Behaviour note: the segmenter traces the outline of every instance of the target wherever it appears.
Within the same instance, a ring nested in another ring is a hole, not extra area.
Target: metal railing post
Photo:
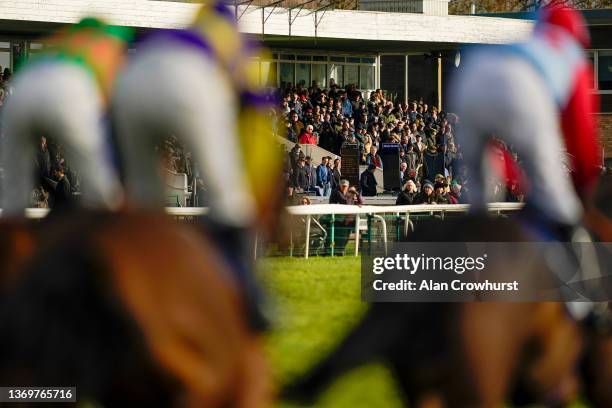
[[[334,255],[335,243],[335,214],[331,214],[330,234],[330,251],[332,257]]]
[[[358,214],[356,214],[355,223],[355,256],[358,256],[359,247],[360,235],[359,231],[360,215]]]
[[[310,242],[309,238],[311,225],[311,216],[309,213],[306,218],[306,230],[305,234],[306,236],[305,249],[305,253],[304,257],[307,259],[309,256],[309,250]]]

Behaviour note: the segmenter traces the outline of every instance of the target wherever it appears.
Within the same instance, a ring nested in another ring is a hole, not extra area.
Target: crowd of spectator
[[[358,146],[360,164],[368,167],[360,175],[359,184],[355,186],[361,196],[375,196],[380,190],[374,172],[382,170],[384,166],[379,151],[383,143],[395,143],[399,145],[399,163],[400,185],[397,204],[418,204],[466,203],[469,193],[469,182],[466,170],[462,163],[461,146],[455,141],[454,130],[461,123],[456,115],[438,111],[437,107],[418,100],[407,103],[397,103],[386,98],[384,91],[376,90],[364,99],[362,94],[353,84],[341,89],[331,78],[329,89],[321,89],[314,80],[310,87],[287,84],[279,90],[281,98],[277,129],[280,134],[296,144],[287,155],[285,173],[290,194],[297,192],[327,196],[339,188],[341,173],[340,155],[342,147],[348,144]],[[496,201],[521,201],[525,198],[517,179],[508,184],[498,182],[493,188]],[[300,145],[316,145],[334,154],[323,158],[322,163],[312,163],[312,159],[303,153]],[[426,157],[436,157],[437,168],[432,165],[433,159],[427,162]]]

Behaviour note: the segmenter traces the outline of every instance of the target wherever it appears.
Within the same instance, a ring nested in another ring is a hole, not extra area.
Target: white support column
[[[379,53],[376,58],[376,64],[375,89],[381,89],[381,82],[380,78],[381,72],[381,66],[380,62],[381,60],[381,56]]]
[[[407,53],[405,56],[405,67],[404,86],[404,102],[408,104],[408,75],[409,59]]]

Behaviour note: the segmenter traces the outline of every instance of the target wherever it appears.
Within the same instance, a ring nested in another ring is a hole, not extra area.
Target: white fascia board
[[[350,39],[359,40],[495,44],[519,40],[526,37],[531,31],[534,22],[524,20],[475,16],[429,16],[420,14],[375,12],[367,11],[332,10],[317,15],[320,21],[316,36],[323,38]],[[114,24],[147,28],[182,28],[193,20],[199,6],[195,4],[176,2],[137,0],[0,0],[0,19],[65,23],[75,23],[82,17],[90,15],[102,18]],[[265,34],[284,36],[289,36],[289,11],[284,8],[265,8],[266,16],[271,13],[265,25]],[[298,37],[315,37],[315,21],[313,11],[303,9],[295,19],[296,9],[292,13],[294,20],[291,26],[291,35]],[[239,13],[244,12],[240,20],[241,31],[252,34],[262,34],[262,12],[260,8],[240,6]]]

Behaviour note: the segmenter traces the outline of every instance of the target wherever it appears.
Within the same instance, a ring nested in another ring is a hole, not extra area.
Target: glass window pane
[[[296,85],[300,84],[305,87],[310,86],[310,76],[311,64],[307,63],[297,63],[296,66]]]
[[[295,55],[289,55],[281,54],[280,57],[281,60],[295,60]]]
[[[590,62],[592,67],[595,67],[595,52],[593,51],[587,51],[587,58]],[[595,86],[594,82],[595,76],[594,71],[591,73],[593,74],[591,79],[592,79],[590,83],[590,87],[592,90]]]
[[[321,88],[325,88],[327,85],[327,66],[324,64],[314,64],[312,67],[312,80],[317,82],[318,86]]]
[[[6,68],[10,68],[11,62],[11,56],[9,51],[0,51],[0,66],[3,71]]]
[[[343,76],[344,72],[344,66],[339,64],[332,64],[331,66],[330,79],[333,79],[336,85],[343,87],[344,85],[344,80]],[[330,82],[330,87],[331,85],[331,80]]]
[[[360,62],[360,58],[350,57],[348,59],[347,57],[347,62],[352,63],[358,63]]]
[[[289,84],[293,85],[294,83],[294,71],[295,67],[294,63],[280,63],[280,77],[281,87],[284,87],[284,84]]]
[[[308,55],[298,55],[297,58],[297,60],[304,61],[311,61],[312,59],[312,57]]]
[[[345,68],[345,82],[344,80],[345,85],[353,84],[358,85],[359,81],[359,67],[355,65],[346,65]]]
[[[313,60],[316,61],[327,61],[327,57],[325,56],[313,56]]]
[[[344,57],[336,57],[332,56],[331,58],[330,56],[330,61],[337,62],[345,62],[346,58]]]
[[[371,90],[375,89],[375,66],[360,66],[360,77],[359,88],[363,90]]]
[[[260,67],[260,74],[261,72],[260,82],[263,86],[268,87],[277,87],[277,63],[270,61],[262,61]]]
[[[600,90],[612,90],[612,51],[598,51],[598,85]]]
[[[366,58],[362,58],[361,61],[361,62],[370,64],[374,64],[376,60],[377,59],[370,57]]]
[[[10,47],[10,42],[4,42],[0,41],[0,48],[2,48],[9,49]]]

